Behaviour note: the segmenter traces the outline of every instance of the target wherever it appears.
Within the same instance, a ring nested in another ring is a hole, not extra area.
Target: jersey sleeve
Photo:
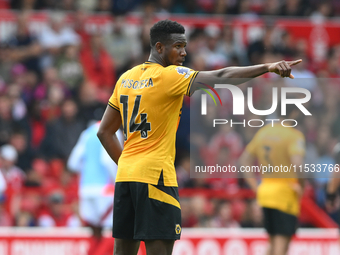
[[[164,89],[169,96],[176,96],[185,95],[190,96],[190,89],[193,82],[198,73],[198,72],[186,67],[173,65],[166,67],[162,72],[162,81],[164,84]]]
[[[305,153],[305,139],[302,133],[298,132],[300,133],[298,133],[290,139],[288,147],[288,152],[290,156],[297,155],[302,155],[302,157]]]
[[[115,110],[120,111],[119,104],[120,106],[118,99],[118,91],[121,85],[124,80],[125,74],[123,74],[119,79],[116,84],[112,95],[111,96],[109,100],[108,105],[115,109]]]
[[[246,147],[245,150],[250,154],[253,156],[256,156],[256,152],[258,151],[258,144],[257,140],[258,134],[259,131],[258,131],[253,138]]]

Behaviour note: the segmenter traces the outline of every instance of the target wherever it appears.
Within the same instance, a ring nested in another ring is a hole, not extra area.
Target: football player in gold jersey
[[[326,201],[325,205],[326,209],[329,213],[334,213],[338,208],[338,202],[336,202],[338,196],[340,184],[340,173],[339,169],[340,161],[340,142],[339,142],[334,146],[333,151],[333,156],[335,163],[335,165],[331,175],[331,179],[330,177],[327,184],[326,195]],[[338,238],[339,242],[340,242],[340,237]]]
[[[274,124],[269,124],[261,128],[247,146],[240,158],[240,166],[251,166],[257,161],[259,166],[266,167],[266,172],[261,172],[261,183],[258,187],[256,178],[248,178],[254,176],[252,173],[246,173],[247,182],[257,195],[257,202],[263,208],[264,226],[269,235],[269,248],[266,255],[284,255],[288,252],[289,243],[297,228],[297,220],[300,210],[300,199],[303,189],[303,178],[297,179],[303,175],[299,173],[299,166],[303,164],[305,151],[305,142],[304,135],[298,130],[292,127],[283,127],[279,121]],[[297,119],[299,114],[298,108],[294,105],[287,105],[286,109],[287,113],[287,119]]]
[[[182,67],[186,54],[185,48],[187,43],[184,27],[175,21],[164,20],[156,23],[150,30],[151,53],[148,61],[133,68],[124,73],[117,82],[101,122],[98,137],[109,154],[118,165],[114,202],[113,233],[115,240],[114,255],[136,255],[138,251],[140,240],[144,241],[148,255],[171,255],[175,239],[180,239],[181,229],[181,215],[174,162],[175,158],[175,142],[176,132],[184,95],[189,96],[203,83],[213,86],[218,83],[232,83],[229,79],[238,78],[250,79],[268,72],[274,72],[284,77],[294,78],[290,73],[292,65],[298,64],[302,60],[264,64],[246,67],[229,67],[214,71],[206,71],[198,72],[186,67]],[[125,141],[123,152],[115,135],[116,130],[123,124]]]

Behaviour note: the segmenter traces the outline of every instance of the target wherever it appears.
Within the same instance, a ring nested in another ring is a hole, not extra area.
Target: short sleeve
[[[297,135],[293,136],[289,142],[288,148],[288,152],[290,156],[297,155],[304,155],[305,153],[305,140],[303,134],[299,132]]]
[[[253,156],[256,156],[258,149],[258,138],[260,130],[255,134],[255,136],[253,138],[246,147],[245,150]]]
[[[113,93],[110,98],[108,104],[110,106],[116,110],[120,111],[118,99],[118,91],[120,87],[121,84],[124,80],[125,75],[123,74],[119,79],[116,84],[114,89]]]
[[[186,67],[173,65],[166,67],[162,72],[162,81],[164,85],[164,89],[169,96],[180,96],[185,95],[190,96],[190,89],[193,82],[198,73],[198,72]]]
[[[254,156],[256,155],[256,147],[257,149],[256,144],[256,139],[252,139],[250,143],[247,145],[245,150],[250,154]]]

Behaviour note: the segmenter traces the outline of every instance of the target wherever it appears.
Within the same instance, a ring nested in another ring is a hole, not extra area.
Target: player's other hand
[[[332,213],[336,211],[339,207],[339,200],[336,194],[337,193],[331,194],[327,193],[326,195],[325,208],[328,213]]]
[[[302,62],[302,59],[298,59],[300,60],[288,61],[284,61],[284,60],[277,62],[268,64],[268,70],[269,72],[273,72],[281,76],[282,77],[288,77],[292,79],[295,77],[291,74],[291,66],[297,65],[298,64]]]

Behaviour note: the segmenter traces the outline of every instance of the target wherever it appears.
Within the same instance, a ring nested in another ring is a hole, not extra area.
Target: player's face
[[[167,65],[178,65],[176,66],[182,65],[185,59],[186,53],[185,48],[187,43],[186,38],[184,34],[172,34],[171,36],[171,40],[165,46],[164,55],[164,59]]]

